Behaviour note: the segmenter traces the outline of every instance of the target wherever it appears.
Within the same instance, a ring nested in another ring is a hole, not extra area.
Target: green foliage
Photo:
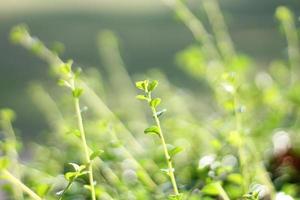
[[[146,134],[154,134],[159,135],[160,133],[159,128],[156,126],[152,126],[147,128],[144,130],[145,135]]]
[[[247,56],[237,53],[228,34],[216,0],[202,1],[206,13],[212,27],[206,30],[206,25],[199,20],[186,5],[184,1],[176,0],[169,4],[192,33],[198,43],[193,44],[176,54],[176,63],[193,79],[202,80],[210,90],[193,91],[178,87],[170,81],[157,69],[146,74],[159,80],[145,80],[136,82],[135,87],[142,93],[135,97],[145,103],[151,113],[144,112],[138,101],[133,101],[134,88],[130,86],[130,78],[123,65],[118,48],[118,40],[112,32],[106,31],[101,34],[100,41],[108,58],[102,59],[111,61],[105,79],[93,70],[89,73],[81,74],[81,69],[74,65],[72,60],[65,62],[58,57],[62,50],[62,45],[57,43],[57,47],[50,50],[40,40],[30,35],[28,28],[23,25],[12,28],[10,40],[23,46],[48,63],[53,70],[59,85],[64,87],[58,91],[50,87],[31,92],[49,125],[39,137],[41,141],[25,145],[33,155],[25,164],[20,164],[19,153],[22,144],[11,123],[17,118],[13,110],[5,108],[0,111],[0,178],[10,183],[3,186],[3,190],[10,198],[23,200],[29,197],[36,200],[47,199],[102,199],[106,200],[149,199],[191,200],[234,199],[256,200],[261,199],[300,198],[298,159],[299,155],[299,140],[296,134],[300,131],[299,121],[300,89],[299,72],[297,67],[300,63],[299,42],[294,15],[288,8],[281,6],[277,8],[275,15],[283,29],[288,43],[288,60],[276,60],[264,68],[257,68],[257,64]],[[146,127],[147,119],[154,120],[153,125],[142,131]],[[83,115],[82,103],[91,109]],[[158,135],[152,141],[147,138],[149,134]],[[167,109],[160,109],[162,105],[168,107],[168,115],[164,115]],[[60,94],[66,89],[70,93]],[[207,30],[213,30],[212,35]],[[120,97],[119,92],[125,94]]]

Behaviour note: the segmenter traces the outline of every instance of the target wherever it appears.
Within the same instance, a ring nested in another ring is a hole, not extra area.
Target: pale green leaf
[[[156,107],[161,103],[161,99],[159,98],[155,98],[150,101],[150,106],[155,108]]]
[[[175,147],[173,148],[169,151],[169,153],[171,158],[174,157],[174,156],[184,150],[183,149],[182,147]]]
[[[149,83],[148,88],[148,92],[150,92],[154,90],[158,85],[158,81],[157,80],[153,80],[153,81]]]
[[[146,134],[155,134],[159,135],[160,133],[159,128],[156,126],[152,126],[147,128],[144,130],[145,135]]]

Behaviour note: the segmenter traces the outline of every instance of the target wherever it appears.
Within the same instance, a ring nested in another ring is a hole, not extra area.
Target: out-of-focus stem
[[[279,6],[276,11],[276,15],[282,25],[286,38],[288,45],[288,53],[290,65],[290,72],[291,82],[290,80],[291,85],[294,84],[297,79],[297,77],[299,70],[297,71],[298,66],[300,63],[300,59],[299,40],[297,30],[295,24],[294,17],[291,11],[287,8],[283,6]]]
[[[231,38],[228,33],[228,30],[223,16],[218,4],[217,0],[205,0],[201,2],[204,4],[204,8],[208,17],[213,30],[216,37],[217,44],[220,51],[222,55],[224,60],[232,59],[236,54],[234,48]]]
[[[2,124],[4,132],[5,133],[7,138],[6,140],[7,142],[11,142],[14,145],[8,147],[10,148],[7,151],[7,156],[9,157],[11,164],[12,172],[17,179],[20,179],[21,175],[20,174],[20,167],[18,162],[18,158],[17,145],[17,141],[15,133],[12,125],[12,121],[10,120],[3,120],[1,124]],[[19,190],[19,188],[13,188],[13,195],[14,195],[16,199],[21,200],[24,198],[23,195],[22,191]]]
[[[33,191],[25,185],[18,179],[14,176],[7,170],[3,170],[2,172],[6,179],[6,180],[10,182],[21,189],[31,197],[32,199],[37,200],[44,200],[40,197]]]
[[[168,174],[170,178],[173,187],[174,193],[175,195],[179,195],[179,193],[175,177],[174,172],[173,164],[172,163],[172,159],[168,151],[164,136],[161,128],[160,121],[158,118],[156,108],[153,106],[151,106],[152,115],[154,116],[154,119],[159,131],[159,136],[161,140],[164,151],[165,158],[168,166]],[[148,95],[148,99],[151,100],[151,92],[149,92]]]
[[[224,200],[230,200],[230,199],[227,194],[223,187],[222,186],[220,182],[216,182],[216,186],[218,191],[219,191],[220,195],[223,199]]]
[[[94,183],[93,171],[92,164],[90,158],[89,148],[87,144],[85,132],[83,124],[83,121],[81,113],[79,98],[78,97],[74,97],[74,102],[76,113],[78,126],[80,133],[81,138],[84,150],[86,162],[88,170],[89,180],[90,184],[91,196],[93,200],[96,200],[96,197]],[[75,87],[75,82],[73,78],[72,83],[72,88],[74,91]]]
[[[185,25],[189,28],[192,33],[194,37],[198,42],[202,43],[208,58],[212,59],[213,60],[220,59],[220,56],[215,46],[212,41],[210,36],[199,19],[194,15],[184,3],[180,0],[163,0],[168,6],[172,8]]]

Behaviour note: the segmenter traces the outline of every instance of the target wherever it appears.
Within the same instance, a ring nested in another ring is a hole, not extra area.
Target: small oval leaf
[[[83,91],[83,89],[81,88],[75,88],[72,92],[72,94],[74,98],[78,98],[82,95]]]
[[[148,88],[148,92],[150,92],[154,90],[157,86],[158,85],[158,81],[157,80],[153,80],[150,84],[149,82]]]
[[[155,134],[159,135],[160,133],[159,128],[156,126],[152,126],[150,127],[145,129],[144,132],[146,134]]]
[[[159,98],[155,98],[150,101],[150,106],[155,108],[156,107],[161,103],[161,99]]]
[[[140,100],[148,100],[148,98],[144,95],[137,95],[136,98]]]
[[[101,155],[104,151],[102,150],[97,150],[93,152],[90,156],[90,160],[93,160],[97,157]]]
[[[183,149],[182,147],[175,147],[173,148],[169,151],[169,153],[171,158],[174,157],[174,156],[184,150]]]

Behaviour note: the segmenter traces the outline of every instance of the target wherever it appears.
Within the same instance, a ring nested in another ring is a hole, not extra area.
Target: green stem
[[[68,183],[68,184],[61,194],[58,200],[62,200],[63,197],[66,192],[71,186],[73,182],[74,181]]]
[[[232,41],[228,33],[228,30],[223,16],[219,6],[217,0],[205,0],[203,1],[202,1],[204,9],[205,10],[211,25],[214,33],[216,37],[216,41],[219,49],[225,61],[226,60],[231,59],[236,55]]]
[[[10,158],[11,166],[11,170],[17,179],[20,179],[21,175],[20,167],[18,162],[18,158],[19,156],[17,150],[17,141],[15,133],[12,125],[12,121],[10,120],[4,120],[2,124],[4,132],[5,133],[6,133],[7,140],[8,142],[11,141],[13,145],[13,146],[10,147],[7,152],[7,156]],[[24,199],[22,191],[19,190],[19,188],[13,188],[13,192],[16,199],[20,200]]]
[[[171,157],[169,154],[165,140],[163,133],[161,128],[160,121],[158,118],[156,109],[154,108],[156,107],[151,106],[152,113],[154,117],[155,122],[159,130],[159,136],[161,140],[163,146],[164,152],[168,167],[168,174],[170,178],[173,187],[174,193],[175,195],[179,195],[179,193],[175,177],[174,172],[174,170]],[[151,99],[151,95],[149,92],[149,99]]]
[[[3,170],[2,172],[7,180],[13,184],[20,188],[32,198],[32,199],[37,200],[44,200],[40,197],[33,191],[25,185],[18,179],[14,176],[8,171],[7,170]]]
[[[240,114],[239,109],[238,97],[236,93],[238,91],[235,91],[234,96],[234,109],[236,126],[236,130],[238,133],[239,139],[241,140],[238,145],[237,147],[238,155],[240,163],[241,173],[244,178],[245,181],[243,181],[243,188],[244,192],[247,192],[249,183],[249,177],[246,169],[247,163],[247,159],[244,157],[248,155],[245,153],[244,146],[244,138],[242,132],[241,134],[242,129],[242,125],[241,118]]]
[[[293,85],[297,79],[297,70],[300,60],[300,50],[298,44],[299,46],[299,40],[297,32],[297,27],[296,29],[293,13],[292,15],[291,11],[284,7],[288,13],[289,14],[289,18],[287,19],[282,19],[280,20],[285,34],[288,46],[288,54],[290,66],[290,75],[291,79],[290,84]]]
[[[220,194],[220,195],[223,199],[224,200],[230,200],[230,199],[227,194],[223,187],[222,186],[220,182],[217,182],[216,185],[217,188]]]
[[[89,179],[91,190],[92,200],[96,200],[96,196],[95,192],[94,183],[93,173],[92,164],[90,158],[89,149],[86,140],[85,131],[84,129],[82,117],[80,107],[79,98],[75,98],[74,101],[76,113],[78,124],[79,129],[81,137],[85,154],[86,164],[87,162],[88,168]]]
[[[208,58],[215,60],[215,59],[219,59],[220,57],[219,53],[211,39],[209,34],[202,23],[191,11],[181,0],[167,1],[169,0],[162,0],[167,3],[166,4],[172,8],[185,25],[189,28],[193,35],[196,40],[202,44],[203,44],[205,51],[205,53],[207,53]]]

